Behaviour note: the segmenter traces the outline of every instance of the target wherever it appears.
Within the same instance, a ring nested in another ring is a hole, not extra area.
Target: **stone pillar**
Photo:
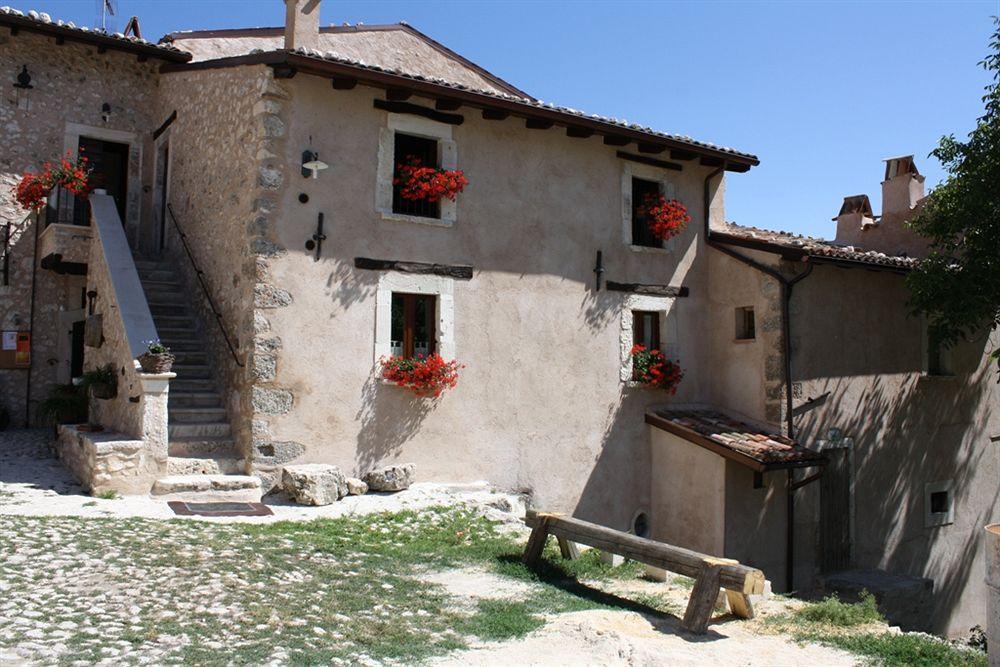
[[[985,527],[986,574],[987,594],[987,628],[986,628],[990,667],[1000,667],[1000,524],[993,524]]]
[[[284,34],[284,48],[289,50],[298,49],[319,50],[320,6],[320,0],[285,0],[286,6],[286,18]]]
[[[161,474],[165,474],[167,466],[168,450],[168,402],[169,380],[177,376],[174,372],[158,373],[147,373],[139,372],[139,376],[143,393],[142,399],[143,413],[143,440],[145,444],[147,454],[158,466]]]

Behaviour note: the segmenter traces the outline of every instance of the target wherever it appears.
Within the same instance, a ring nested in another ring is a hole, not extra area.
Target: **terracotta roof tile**
[[[765,429],[737,420],[717,411],[705,409],[670,409],[662,408],[647,413],[666,421],[673,426],[670,431],[696,444],[702,445],[701,439],[707,439],[760,464],[800,464],[814,462],[818,465],[825,461],[824,457],[819,453],[804,447],[784,436],[772,433]]]

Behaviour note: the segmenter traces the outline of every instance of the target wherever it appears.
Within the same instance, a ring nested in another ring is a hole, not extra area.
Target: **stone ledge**
[[[124,495],[139,495],[148,493],[154,481],[160,474],[161,465],[147,452],[144,442],[113,431],[92,432],[79,430],[76,425],[59,425],[56,446],[59,456],[83,487],[95,494],[111,491]]]

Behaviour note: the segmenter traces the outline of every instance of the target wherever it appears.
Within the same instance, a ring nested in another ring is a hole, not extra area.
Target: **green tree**
[[[911,306],[914,312],[928,317],[930,335],[947,347],[960,340],[996,328],[1000,323],[1000,17],[993,17],[994,31],[990,40],[991,51],[980,64],[993,76],[984,96],[985,112],[965,142],[957,141],[953,135],[942,137],[937,148],[931,154],[941,162],[948,174],[946,180],[931,192],[922,211],[910,223],[911,227],[930,240],[930,253],[908,277],[907,282],[911,292]],[[1000,347],[989,351],[1000,367]]]

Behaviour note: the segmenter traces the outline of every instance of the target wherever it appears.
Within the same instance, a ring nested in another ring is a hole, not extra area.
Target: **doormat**
[[[176,515],[185,516],[228,517],[245,516],[267,516],[273,514],[269,507],[261,503],[235,502],[202,502],[168,501],[168,505]]]

